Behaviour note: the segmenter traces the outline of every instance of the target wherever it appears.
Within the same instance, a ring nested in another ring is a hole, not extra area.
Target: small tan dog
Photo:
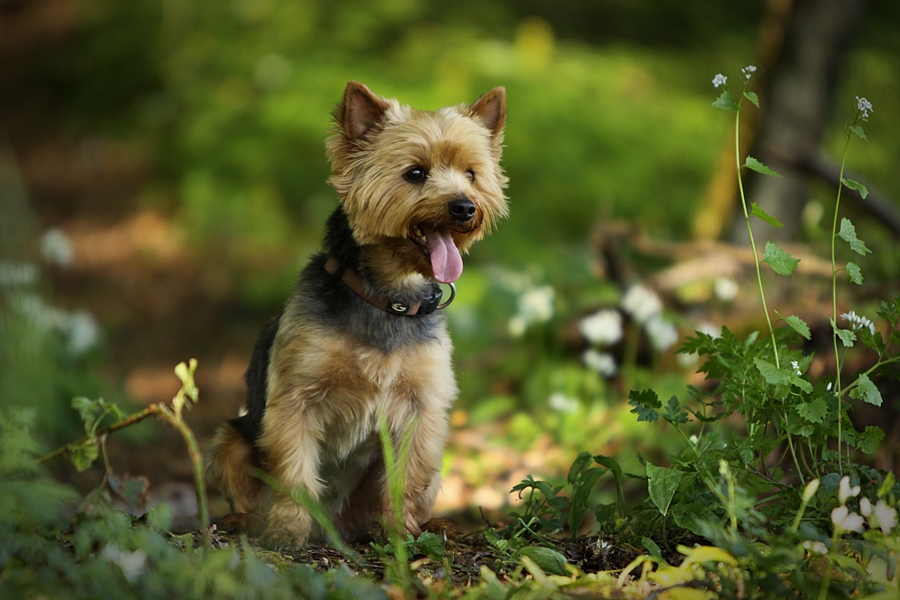
[[[439,487],[443,448],[448,430],[448,411],[458,392],[451,364],[452,347],[445,324],[440,283],[450,284],[462,274],[462,254],[508,212],[503,190],[508,182],[499,165],[506,112],[504,89],[496,88],[470,104],[423,112],[378,96],[360,83],[350,82],[334,113],[335,127],[326,147],[332,166],[331,183],[341,203],[328,220],[323,250],[305,267],[281,315],[269,322],[257,342],[247,374],[247,413],[226,423],[217,434],[211,468],[233,510],[246,515],[262,529],[266,543],[278,547],[297,547],[321,538],[321,530],[308,512],[285,494],[270,490],[252,471],[259,468],[274,477],[285,491],[300,490],[318,502],[346,540],[356,539],[380,523],[393,520],[378,426],[379,415],[384,415],[396,447],[408,429],[412,433],[402,505],[402,529],[416,535],[429,518]]]

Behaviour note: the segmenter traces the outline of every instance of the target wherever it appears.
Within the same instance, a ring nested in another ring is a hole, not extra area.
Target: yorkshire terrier
[[[452,285],[464,269],[461,256],[509,212],[503,190],[507,182],[500,165],[506,110],[504,88],[495,88],[474,102],[427,112],[376,95],[361,83],[350,81],[334,113],[334,127],[325,147],[332,166],[331,184],[341,201],[327,222],[323,247],[302,272],[282,313],[267,324],[256,343],[247,375],[246,413],[226,423],[216,435],[211,470],[236,513],[242,514],[262,532],[265,542],[276,547],[299,547],[322,538],[322,531],[309,512],[289,496],[296,490],[317,502],[345,540],[356,540],[378,525],[394,524],[402,532],[417,535],[428,521],[439,489],[443,447],[448,431],[448,411],[458,393],[451,362],[452,345],[447,332],[440,283]],[[397,449],[405,435],[410,435],[400,524],[392,509],[379,430],[379,418],[383,417]],[[256,470],[267,473],[278,485],[266,486]]]

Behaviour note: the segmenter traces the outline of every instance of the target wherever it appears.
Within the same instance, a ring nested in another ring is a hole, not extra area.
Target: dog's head
[[[444,283],[455,281],[462,271],[461,254],[467,252],[472,243],[484,236],[498,219],[507,215],[508,209],[503,192],[507,182],[499,163],[506,115],[504,88],[495,88],[473,103],[431,111],[415,110],[394,100],[379,97],[361,83],[350,82],[334,114],[335,128],[327,143],[327,152],[332,164],[331,184],[337,192],[357,242],[362,245],[375,244],[391,247],[393,259],[402,262],[407,268]]]

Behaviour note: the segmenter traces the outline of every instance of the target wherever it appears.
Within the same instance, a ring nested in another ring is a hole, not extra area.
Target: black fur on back
[[[327,220],[323,252],[316,254],[302,271],[284,312],[267,323],[256,342],[250,365],[245,375],[247,385],[246,414],[230,421],[248,440],[255,442],[261,433],[263,415],[265,410],[268,371],[272,346],[279,328],[290,326],[282,321],[290,314],[302,319],[312,321],[327,329],[356,338],[360,344],[376,348],[387,354],[407,345],[434,340],[444,322],[442,311],[412,317],[390,314],[368,303],[337,278],[331,276],[324,268],[328,256],[334,256],[346,267],[354,269],[367,284],[373,293],[387,294],[387,290],[379,289],[372,284],[372,279],[360,263],[361,248],[354,238],[347,217],[342,208],[338,207]],[[410,303],[428,296],[432,293],[432,283],[424,282],[421,288],[398,295],[391,295],[392,299]]]

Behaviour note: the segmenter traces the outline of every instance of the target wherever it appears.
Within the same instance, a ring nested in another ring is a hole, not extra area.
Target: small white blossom
[[[556,392],[549,397],[548,402],[550,408],[556,411],[564,413],[571,413],[576,411],[580,405],[577,399],[567,396],[560,392]]]
[[[718,88],[725,85],[727,82],[727,77],[722,74],[718,74],[713,77],[712,83],[715,88]]]
[[[527,324],[521,316],[516,315],[516,316],[511,317],[508,323],[508,332],[510,336],[515,339],[521,338],[524,334],[527,328]]]
[[[856,96],[857,104],[857,108],[860,114],[860,118],[866,119],[869,117],[869,113],[873,111],[873,107],[871,103],[864,97],[860,97]]]
[[[608,353],[602,353],[592,349],[588,349],[583,353],[582,358],[585,365],[591,369],[597,372],[604,377],[608,378],[614,376],[617,370],[617,366],[614,357]]]
[[[865,317],[857,314],[853,311],[841,314],[841,318],[848,321],[853,331],[861,330],[864,327],[868,328],[874,336],[876,332],[876,329],[872,321]]]
[[[742,69],[742,74],[745,80],[745,81],[749,81],[755,73],[757,69],[755,65],[748,65]]]
[[[791,361],[791,367],[796,375],[802,375],[802,373],[799,367],[799,362],[797,361]]]
[[[739,291],[739,284],[734,279],[727,277],[719,277],[714,281],[713,288],[714,295],[719,299],[725,302],[729,302],[735,299]]]
[[[71,266],[73,259],[73,251],[71,243],[64,231],[58,228],[51,228],[41,235],[39,242],[42,256],[48,264],[64,267]]]
[[[860,532],[863,528],[864,520],[862,516],[849,510],[845,505],[834,508],[831,514],[831,520],[835,526],[836,530],[846,532]]]
[[[868,518],[871,514],[872,510],[871,504],[867,497],[862,497],[859,501],[860,508],[860,512],[863,516]]]
[[[898,523],[898,514],[897,510],[886,503],[883,499],[879,499],[874,508],[870,522],[870,526],[873,526],[872,520],[879,526],[883,534],[887,535]]]
[[[582,319],[578,324],[578,328],[581,334],[590,342],[597,345],[612,345],[619,341],[623,337],[622,322],[622,315],[616,310],[610,309],[602,310]]]
[[[826,387],[827,392],[828,391],[831,391],[832,387],[832,382],[829,382]]]
[[[33,264],[25,262],[0,261],[0,288],[10,288],[34,285],[38,279],[38,268]]]
[[[662,312],[662,302],[655,292],[640,284],[636,284],[629,288],[621,302],[622,308],[635,319],[638,323],[643,324],[652,317]]]
[[[814,542],[809,540],[803,542],[803,547],[812,554],[826,555],[828,552],[827,546],[822,542],[818,541]]]
[[[844,505],[849,498],[857,496],[860,492],[861,489],[859,485],[854,486],[850,486],[849,476],[845,476],[840,480],[838,497],[840,505]]]
[[[108,561],[119,566],[122,570],[125,577],[130,583],[133,583],[144,573],[147,556],[145,552],[139,549],[132,552],[123,551],[114,543],[110,543],[104,547],[102,554]]]
[[[528,323],[537,322],[547,322],[553,315],[553,304],[555,296],[555,290],[550,286],[539,286],[530,289],[520,296],[518,304],[519,308],[519,312]]]
[[[652,345],[657,352],[663,352],[667,350],[677,342],[679,338],[679,334],[677,328],[670,322],[659,315],[655,315],[646,322],[645,327],[648,336]]]

